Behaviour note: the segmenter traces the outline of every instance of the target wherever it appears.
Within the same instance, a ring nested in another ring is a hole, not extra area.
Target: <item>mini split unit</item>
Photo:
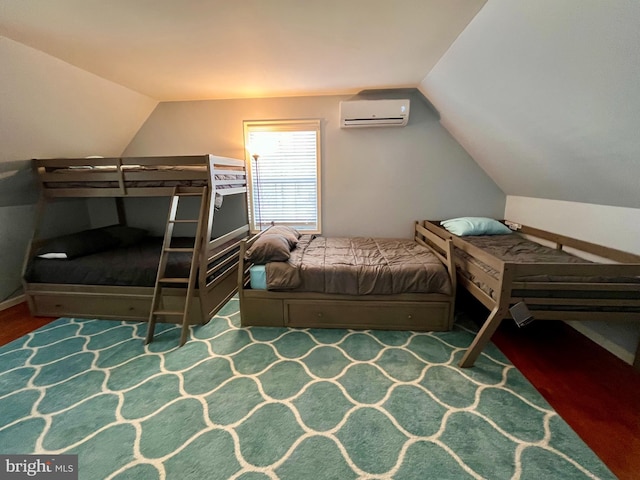
[[[403,126],[407,125],[410,107],[410,99],[386,99],[384,100],[364,100],[344,101],[340,102],[340,128],[380,127]]]

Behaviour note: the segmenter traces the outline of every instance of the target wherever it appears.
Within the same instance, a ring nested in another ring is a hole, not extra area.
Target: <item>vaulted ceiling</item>
[[[526,2],[509,0],[326,0],[317,3],[297,0],[1,0],[0,5],[0,35],[30,47],[155,100],[164,101],[357,93],[361,90],[418,87],[440,113],[442,123],[506,194],[640,208],[640,28],[640,3],[635,0],[605,2],[598,0],[539,0]]]
[[[343,94],[370,88],[416,87],[436,63],[486,1],[479,0],[324,0],[315,2],[295,0],[107,0],[3,0],[0,4],[0,34],[54,56],[80,68],[161,101],[330,94]]]

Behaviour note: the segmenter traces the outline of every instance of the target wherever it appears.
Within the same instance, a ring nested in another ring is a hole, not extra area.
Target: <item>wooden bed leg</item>
[[[491,338],[495,331],[496,331],[505,315],[506,311],[496,306],[491,313],[475,337],[470,347],[468,348],[459,364],[460,367],[465,368],[472,367],[475,361]]]

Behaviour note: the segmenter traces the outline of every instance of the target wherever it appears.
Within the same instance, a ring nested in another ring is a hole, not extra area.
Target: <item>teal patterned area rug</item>
[[[178,349],[179,328],[159,324],[155,342],[144,347],[146,324],[62,318],[0,349],[0,454],[78,454],[80,479],[240,479],[244,480],[279,479],[546,479],[616,478],[494,346],[486,349],[474,368],[461,370],[456,365],[473,334],[460,327],[446,333],[258,328],[239,328],[238,299],[232,299],[208,325],[192,328],[190,342]]]

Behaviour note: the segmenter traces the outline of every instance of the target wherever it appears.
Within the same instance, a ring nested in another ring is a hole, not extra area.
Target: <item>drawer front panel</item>
[[[45,295],[35,295],[33,298],[37,314],[52,316],[67,316],[107,318],[114,318],[124,320],[134,319],[139,320],[147,320],[149,314],[151,299],[142,299],[136,298],[130,299],[85,295],[81,297],[64,295]]]
[[[293,327],[336,328],[394,329],[401,330],[444,331],[450,329],[449,303],[443,302],[396,302],[336,301],[319,301],[291,300],[285,302],[285,325]]]
[[[31,296],[35,310],[34,314],[44,316],[90,318],[139,321],[148,321],[150,310],[151,298],[131,298],[109,295],[71,295],[37,294]],[[184,306],[184,296],[166,295],[163,299],[163,304],[167,310],[182,310]],[[194,324],[202,324],[203,320],[198,298],[193,298],[187,323]],[[175,323],[181,323],[181,318],[173,316],[157,318],[158,322]]]

